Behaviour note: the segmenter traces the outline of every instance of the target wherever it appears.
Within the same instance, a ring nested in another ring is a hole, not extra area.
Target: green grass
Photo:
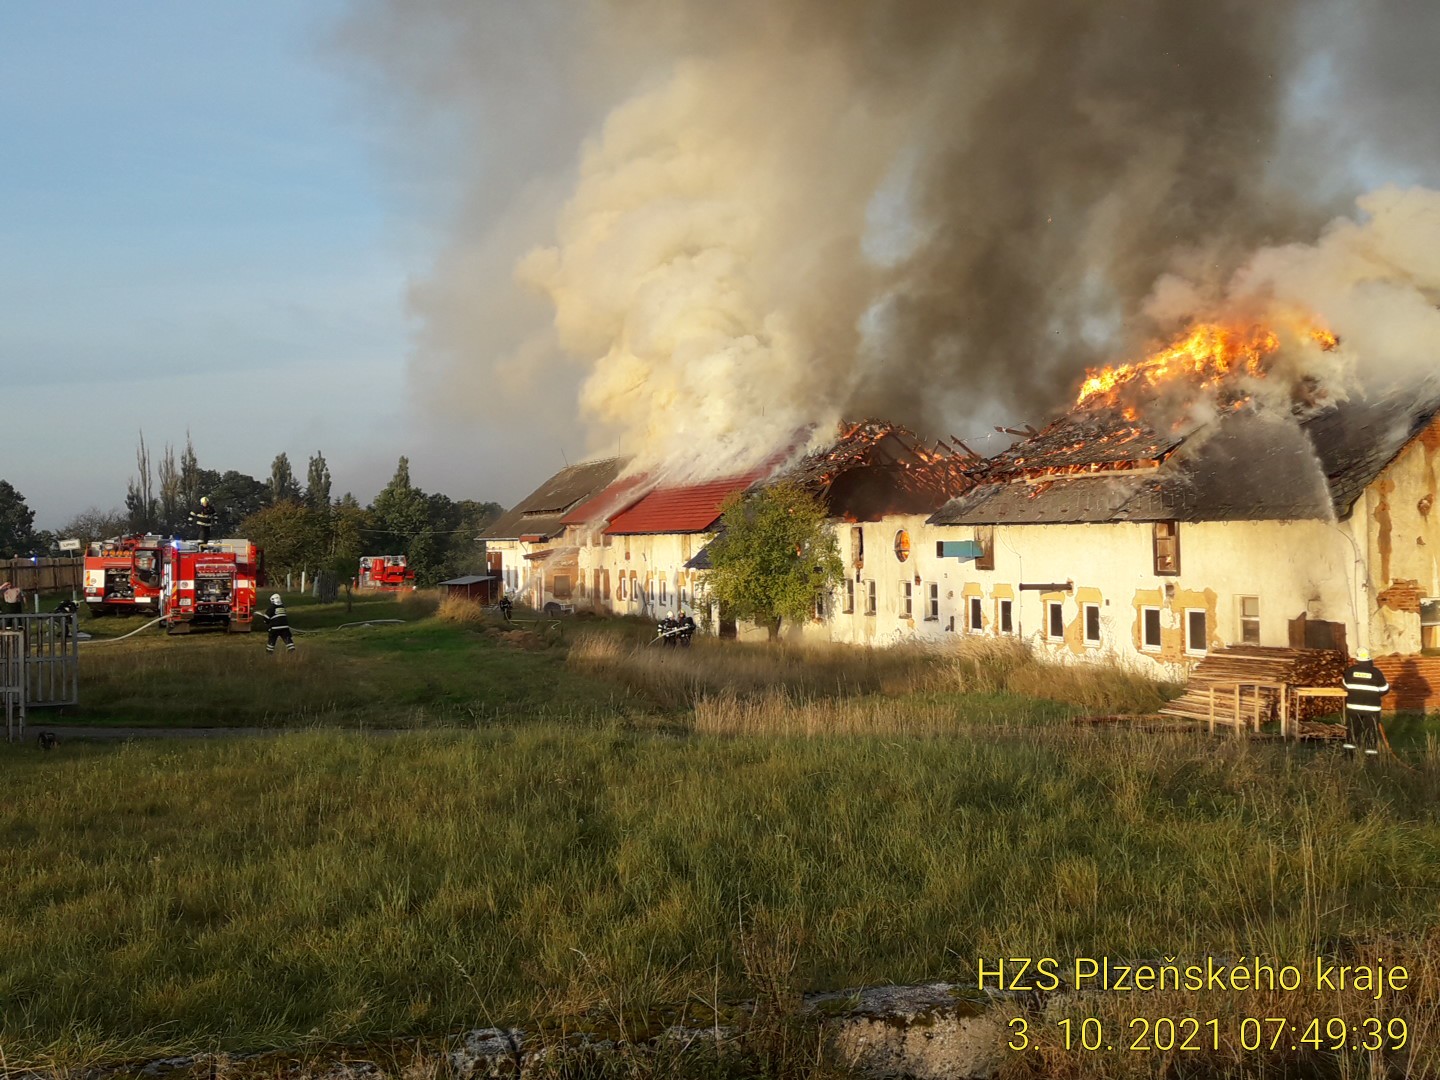
[[[470,1025],[594,1014],[642,1016],[702,994],[745,994],[740,931],[759,920],[797,941],[797,984],[813,988],[972,975],[976,957],[1008,955],[1305,955],[1376,935],[1419,935],[1435,924],[1440,875],[1440,771],[1361,770],[1328,755],[1181,738],[1051,731],[942,739],[720,739],[539,727],[522,730],[365,738],[313,732],[260,742],[62,747],[61,753],[13,752],[1,758],[0,848],[9,894],[0,916],[0,1041],[9,1059],[79,1061],[218,1045],[231,1050],[450,1031]]]
[[[972,976],[979,956],[1314,956],[1317,951],[1378,949],[1440,968],[1440,759],[1432,722],[1397,719],[1391,735],[1408,760],[1364,769],[1324,749],[1071,726],[1075,714],[1154,709],[1170,691],[1109,668],[1043,668],[1012,647],[801,650],[700,641],[689,651],[646,647],[651,627],[630,621],[503,626],[490,619],[429,617],[422,603],[385,600],[355,605],[294,605],[298,655],[266,657],[262,634],[158,636],[83,646],[81,721],[131,725],[259,725],[297,729],[265,741],[90,744],[67,738],[49,755],[29,745],[0,749],[0,859],[7,891],[0,909],[0,1053],[6,1061],[77,1065],[200,1049],[246,1050],[439,1035],[482,1024],[563,1025],[642,1033],[679,1011],[703,1025],[723,1003],[768,992],[776,968],[802,989]],[[1095,1064],[1049,1055],[1039,1075],[1081,1075]],[[409,728],[365,737],[316,725]],[[405,624],[341,629],[341,623],[394,616]]]

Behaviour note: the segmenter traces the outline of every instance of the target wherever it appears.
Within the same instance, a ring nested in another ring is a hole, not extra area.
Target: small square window
[[[997,609],[1000,634],[1013,634],[1013,601],[1008,598],[1003,598],[998,601]]]
[[[1162,648],[1161,625],[1161,611],[1159,607],[1143,607],[1142,612],[1142,649],[1146,651],[1158,652]]]
[[[1100,605],[1092,603],[1083,604],[1084,624],[1084,644],[1088,646],[1097,646],[1101,644],[1101,630]]]
[[[1047,606],[1047,640],[1060,641],[1064,639],[1063,601],[1048,601]]]
[[[1192,655],[1204,655],[1207,651],[1207,612],[1203,609],[1186,609],[1186,653]]]

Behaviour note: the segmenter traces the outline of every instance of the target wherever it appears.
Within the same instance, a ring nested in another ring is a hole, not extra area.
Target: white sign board
[[[58,544],[59,549],[63,551],[80,551],[82,547],[82,542],[78,539],[61,539]]]

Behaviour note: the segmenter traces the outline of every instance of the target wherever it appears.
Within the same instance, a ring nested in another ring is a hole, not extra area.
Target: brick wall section
[[[1420,608],[1421,594],[1417,580],[1396,580],[1387,588],[1378,594],[1377,601],[1380,605],[1396,611],[1419,614]]]
[[[1383,698],[1382,707],[1386,711],[1440,710],[1440,656],[1389,655],[1375,657],[1375,662],[1391,685],[1391,691]]]

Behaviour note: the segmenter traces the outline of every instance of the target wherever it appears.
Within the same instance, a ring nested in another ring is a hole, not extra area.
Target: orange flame
[[[1077,399],[1077,406],[1102,395],[1112,396],[1120,387],[1135,383],[1150,387],[1177,378],[1185,378],[1201,388],[1213,387],[1230,377],[1241,373],[1263,378],[1266,361],[1280,348],[1281,338],[1275,331],[1262,326],[1236,327],[1215,323],[1201,323],[1193,327],[1175,341],[1138,362],[1088,370]],[[1326,351],[1336,347],[1338,339],[1324,328],[1307,324],[1302,331]]]

